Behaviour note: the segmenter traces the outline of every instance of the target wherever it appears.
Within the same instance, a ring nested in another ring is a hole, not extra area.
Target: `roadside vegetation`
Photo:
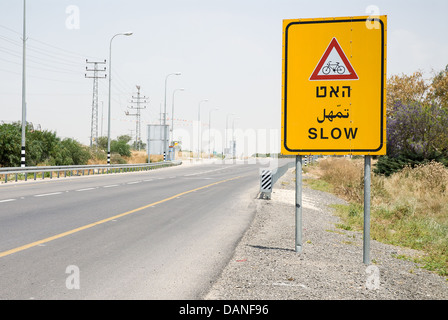
[[[98,140],[98,146],[91,147],[83,145],[74,139],[70,138],[61,139],[56,133],[46,130],[33,130],[32,126],[27,126],[26,131],[26,166],[48,166],[71,165],[103,164],[107,162],[107,137],[100,137]],[[19,167],[21,154],[21,122],[7,123],[0,124],[0,167]],[[144,144],[140,146],[144,151],[137,151],[130,143],[131,137],[127,135],[123,135],[115,139],[111,140],[111,164],[139,163],[147,163],[147,157]],[[162,160],[155,156],[150,158],[154,162]]]
[[[387,156],[379,157],[375,172],[387,176],[402,169],[408,165],[414,166],[434,160],[448,166],[448,132],[447,128],[448,118],[448,67],[444,70],[433,74],[431,78],[426,80],[421,72],[416,72],[411,75],[396,75],[388,79],[387,88]]]
[[[408,166],[401,170],[388,176],[372,173],[371,196],[371,239],[386,243],[420,250],[426,254],[414,260],[425,268],[444,276],[448,276],[448,169],[438,162],[432,162],[414,167]],[[363,231],[363,197],[364,193],[363,170],[363,159],[335,158],[322,159],[306,170],[318,178],[317,180],[311,179],[307,180],[313,188],[334,193],[347,201],[349,205],[335,205],[336,212],[341,217],[342,223],[337,227],[348,230]]]
[[[435,73],[431,79],[424,80],[421,71],[410,75],[393,76],[388,80],[387,133],[387,155],[375,158],[372,165],[371,188],[371,235],[372,239],[391,244],[421,250],[425,255],[414,259],[424,268],[448,277],[448,112],[448,69]],[[335,206],[342,221],[340,228],[351,230],[363,230],[364,170],[363,158],[357,155],[351,158],[335,157],[321,159],[305,169],[317,178],[306,181],[311,187],[336,194],[349,202],[349,206]]]

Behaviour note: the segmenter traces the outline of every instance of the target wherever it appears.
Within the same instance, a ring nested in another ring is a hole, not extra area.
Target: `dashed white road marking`
[[[173,176],[169,177],[155,177],[153,178],[140,181],[136,181],[125,183],[129,185],[136,184],[143,182],[148,182],[156,180],[170,179],[179,178],[176,176]],[[57,195],[70,192],[71,191],[67,190],[65,191],[57,192],[41,194],[33,195],[33,197],[43,197]],[[216,171],[223,170],[223,168],[220,168],[216,169],[205,171],[184,175],[184,177],[186,177],[198,175]],[[90,187],[88,188],[84,188],[75,190],[73,191],[79,192],[88,191],[97,189],[102,188],[100,187]],[[118,187],[121,185],[119,184],[112,184],[114,185],[110,185],[102,186],[103,189],[104,188],[109,188]],[[5,200],[0,200],[0,203],[5,203],[15,201],[18,199],[3,199]],[[212,179],[214,178],[207,177],[203,177],[200,179]],[[25,197],[20,197],[20,199],[25,199]]]
[[[187,174],[183,176],[185,177],[197,175],[213,172],[226,169],[227,168],[217,168],[219,169],[214,169],[206,171],[196,172],[198,173]]]
[[[53,192],[55,193],[50,193],[44,194],[34,195],[34,197],[41,197],[55,195],[61,194],[63,192]]]
[[[0,203],[7,202],[16,201],[16,199],[6,199],[4,200],[0,200]]]
[[[87,188],[75,190],[78,192],[87,191],[97,189],[93,187],[89,188]]]

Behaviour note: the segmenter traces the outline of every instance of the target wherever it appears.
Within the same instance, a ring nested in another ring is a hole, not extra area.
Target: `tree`
[[[127,135],[120,135],[122,136],[118,136],[117,139],[118,142],[126,143],[126,144],[130,142],[132,140],[131,136]]]
[[[132,138],[128,135],[122,135],[117,138],[117,140],[112,140],[110,150],[111,148],[111,153],[117,153],[121,155],[121,156],[125,156],[130,157],[131,155],[130,145],[128,143],[131,139]]]
[[[119,136],[116,140],[111,140],[111,153],[118,153],[123,156],[129,156],[131,155],[129,142],[132,138],[128,135],[121,135],[123,136]],[[99,137],[98,140],[98,147],[103,150],[107,152],[108,137]]]
[[[68,138],[62,140],[53,132],[45,130],[41,131],[35,130],[31,130],[27,125],[26,130],[26,137],[25,146],[26,156],[25,158],[27,166],[47,165],[78,165],[87,164],[90,154],[87,147],[81,145],[78,141]],[[0,166],[9,167],[16,167],[20,166],[21,151],[21,124],[17,122],[12,124],[4,124],[0,125]]]
[[[7,167],[15,167],[20,166],[21,134],[21,128],[16,124],[0,124],[0,166]]]
[[[26,136],[26,161],[28,166],[47,165],[63,165],[69,162],[67,155],[63,154],[60,145],[61,139],[57,136],[55,132],[44,130],[41,131],[37,130],[27,131]]]
[[[448,108],[448,64],[445,69],[445,70],[441,71],[434,76],[432,80],[431,87],[431,91],[430,96],[434,103],[436,103],[442,107],[446,109]]]
[[[428,81],[424,81],[422,72],[416,72],[411,75],[396,75],[389,78],[387,86],[387,156],[379,157],[375,172],[387,175],[399,170],[406,165],[414,165],[432,160],[436,160],[448,166],[448,131],[446,127],[448,120],[448,68],[436,74]]]
[[[387,113],[389,116],[394,114],[396,103],[402,103],[406,104],[412,102],[425,103],[428,98],[428,94],[430,90],[430,86],[423,78],[423,74],[420,70],[410,75],[394,75],[389,78],[387,82]]]
[[[397,157],[401,155],[415,155],[424,159],[429,159],[434,157],[447,151],[448,147],[448,130],[446,130],[446,123],[448,123],[448,114],[447,110],[434,104],[425,105],[415,102],[411,102],[406,104],[397,102],[394,117],[389,118],[387,124],[388,156]]]
[[[98,147],[99,148],[105,151],[107,151],[108,138],[104,136],[100,136],[102,137],[99,137],[97,141]]]
[[[62,140],[61,145],[66,154],[67,154],[72,165],[85,165],[87,164],[89,159],[90,159],[90,153],[88,149],[88,147],[82,145],[82,144],[75,140],[70,138],[65,138],[67,139]]]

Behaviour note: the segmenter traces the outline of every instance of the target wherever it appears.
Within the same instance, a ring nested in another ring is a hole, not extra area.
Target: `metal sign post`
[[[371,173],[371,156],[367,154],[364,158],[364,218],[363,241],[363,260],[364,264],[370,264],[370,195]]]
[[[296,195],[295,204],[295,227],[296,225],[295,234],[295,250],[298,254],[302,252],[302,194],[302,156],[297,154],[296,159],[296,172],[295,177],[296,175],[295,188]]]

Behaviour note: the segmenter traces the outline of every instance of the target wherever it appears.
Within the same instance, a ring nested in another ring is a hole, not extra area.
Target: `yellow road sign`
[[[387,16],[368,17],[357,17],[283,20],[282,121],[282,154],[298,155],[317,154],[338,154],[381,155],[386,154],[386,40]]]

